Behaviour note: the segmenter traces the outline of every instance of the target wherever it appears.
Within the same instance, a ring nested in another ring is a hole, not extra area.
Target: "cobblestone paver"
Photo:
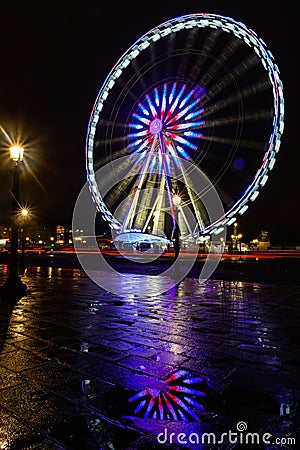
[[[31,292],[11,308],[2,306],[0,320],[0,449],[134,450],[185,448],[206,449],[245,448],[239,444],[229,443],[228,437],[221,442],[202,445],[196,443],[180,444],[179,432],[195,439],[205,433],[214,433],[218,440],[223,432],[237,432],[237,424],[243,422],[249,432],[272,434],[272,443],[251,448],[300,448],[299,426],[300,374],[300,290],[298,286],[210,280],[203,284],[192,278],[187,278],[171,290],[157,297],[132,296],[121,298],[98,287],[80,269],[40,268],[31,267],[23,277]],[[280,445],[274,441],[276,437],[297,439],[296,443]],[[151,409],[153,404],[157,405],[156,413]]]

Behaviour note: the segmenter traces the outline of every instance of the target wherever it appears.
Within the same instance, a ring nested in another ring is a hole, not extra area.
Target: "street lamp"
[[[20,203],[19,198],[19,179],[21,170],[20,165],[23,160],[24,149],[17,145],[10,148],[10,155],[13,162],[13,167],[11,171],[13,176],[12,201],[11,230],[11,240],[10,259],[8,277],[3,286],[1,286],[0,295],[12,297],[20,297],[26,294],[27,288],[20,278],[18,271],[18,231],[19,227],[18,220],[18,215],[20,211],[19,207]]]
[[[20,212],[21,216],[25,219],[27,218],[29,214],[29,210],[26,208],[22,208]]]
[[[17,145],[15,146],[10,147],[10,154],[11,158],[16,164],[17,165],[21,162],[23,161],[24,149],[21,147]]]
[[[179,207],[181,202],[181,198],[178,194],[178,189],[177,187],[174,194],[172,199],[174,207],[175,220],[174,233],[173,231],[174,243],[175,259],[178,257],[180,249],[180,231],[178,221],[179,211]]]
[[[176,195],[173,196],[173,203],[176,208],[177,210],[181,202],[181,200],[180,196],[176,194]]]

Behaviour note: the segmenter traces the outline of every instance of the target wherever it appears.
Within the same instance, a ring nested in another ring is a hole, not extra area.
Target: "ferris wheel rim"
[[[255,176],[243,194],[225,214],[216,221],[202,230],[205,233],[217,234],[221,226],[230,225],[236,221],[236,216],[241,215],[248,209],[248,203],[255,200],[259,194],[260,190],[267,182],[269,171],[273,168],[281,143],[281,138],[284,126],[284,109],[283,88],[278,68],[271,53],[263,41],[253,30],[249,29],[242,23],[237,21],[230,17],[208,13],[194,13],[172,18],[151,29],[133,43],[121,56],[108,74],[99,91],[90,116],[86,140],[86,171],[92,197],[101,213],[113,228],[118,228],[120,224],[106,206],[96,185],[93,163],[94,139],[96,129],[101,111],[110,91],[127,66],[131,64],[134,59],[153,42],[165,37],[170,33],[193,27],[205,28],[210,27],[219,27],[222,31],[233,33],[237,38],[242,40],[255,51],[268,75],[272,86],[274,111],[273,118],[273,125],[267,148],[264,154],[261,165]]]

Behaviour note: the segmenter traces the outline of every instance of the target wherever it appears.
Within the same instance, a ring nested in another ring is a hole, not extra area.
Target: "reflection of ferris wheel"
[[[86,163],[89,186],[97,208],[112,227],[120,233],[135,229],[156,235],[166,234],[176,210],[180,210],[181,228],[186,236],[202,233],[218,234],[224,227],[235,222],[237,216],[243,214],[265,184],[274,165],[283,130],[284,106],[282,87],[278,68],[265,44],[252,30],[230,18],[211,14],[192,14],[172,19],[151,30],[135,42],[123,55],[110,72],[99,92],[89,122],[86,150]],[[127,156],[128,177],[120,182],[108,193],[103,196],[95,177],[96,170],[105,164],[123,156]],[[211,224],[201,198],[213,185],[223,204],[224,214]],[[191,183],[190,173],[181,161],[188,161],[199,168],[211,182],[199,190]],[[185,216],[185,207],[190,207],[196,219],[196,225],[192,230]],[[180,195],[180,205],[173,203],[175,193]],[[117,216],[113,213],[122,199],[122,207]],[[181,181],[173,177],[174,171],[181,172]]]

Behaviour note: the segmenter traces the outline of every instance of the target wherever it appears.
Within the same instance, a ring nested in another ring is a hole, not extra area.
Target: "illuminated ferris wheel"
[[[183,239],[196,238],[203,234],[216,235],[237,220],[257,197],[265,184],[274,165],[279,149],[284,126],[284,104],[282,84],[274,58],[262,40],[242,23],[219,15],[199,13],[174,18],[152,29],[135,42],[119,59],[100,88],[89,122],[86,145],[86,165],[89,188],[98,210],[116,232],[122,234],[135,230],[150,235],[170,238],[176,218],[179,223]],[[98,169],[119,158],[122,162],[122,167],[127,174],[107,192],[102,192],[96,175]],[[203,198],[211,188],[217,191],[225,212],[212,222]],[[208,183],[198,185],[193,175],[193,166],[202,171]],[[191,224],[186,211],[192,211],[195,221]]]

